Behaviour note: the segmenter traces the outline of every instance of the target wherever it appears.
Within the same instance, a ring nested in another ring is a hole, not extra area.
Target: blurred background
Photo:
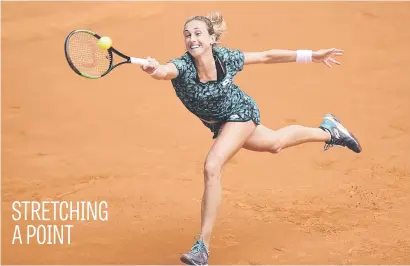
[[[64,56],[64,39],[73,29],[87,29],[112,38],[114,47],[128,55],[136,57],[155,57],[161,64],[184,53],[183,25],[187,17],[221,11],[227,22],[228,32],[223,41],[226,46],[248,52],[276,49],[303,49],[340,48],[346,51],[339,59],[342,64],[331,69],[321,64],[304,65],[288,64],[248,66],[237,76],[235,82],[259,103],[262,124],[275,129],[291,124],[317,127],[326,112],[334,113],[361,141],[363,153],[355,154],[346,149],[334,149],[324,152],[322,144],[308,144],[287,150],[278,155],[240,151],[226,167],[223,178],[224,196],[212,243],[210,264],[410,264],[410,235],[408,207],[410,187],[410,166],[407,153],[410,147],[410,107],[409,80],[410,3],[397,2],[110,2],[2,2],[1,78],[2,94],[2,264],[179,264],[179,254],[188,250],[200,228],[200,204],[203,186],[202,168],[205,157],[213,141],[211,132],[194,116],[188,112],[176,96],[170,82],[153,80],[134,65],[122,66],[100,80],[89,80],[76,75],[69,67]],[[42,224],[38,222],[11,220],[12,201],[42,201],[107,201],[109,205],[109,221],[74,221],[70,245],[11,245],[15,225]]]

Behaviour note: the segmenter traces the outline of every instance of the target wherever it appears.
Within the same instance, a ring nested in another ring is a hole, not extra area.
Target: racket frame
[[[66,58],[69,65],[75,73],[81,76],[91,79],[96,79],[101,78],[108,74],[114,69],[119,66],[123,64],[129,64],[133,63],[142,66],[148,64],[148,60],[134,57],[130,57],[124,54],[112,47],[107,49],[108,55],[110,58],[110,64],[106,72],[99,76],[90,75],[83,73],[76,68],[70,58],[68,51],[68,44],[71,36],[79,32],[87,33],[96,38],[96,42],[102,37],[92,31],[83,29],[77,29],[70,32],[66,38],[64,47],[65,53]],[[113,53],[114,53],[121,57],[125,59],[125,61],[120,62],[114,65],[113,64]]]

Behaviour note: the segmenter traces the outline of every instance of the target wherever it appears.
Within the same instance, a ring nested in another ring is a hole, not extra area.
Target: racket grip
[[[130,57],[130,59],[131,63],[143,66],[148,64],[149,62],[148,60],[139,58]]]

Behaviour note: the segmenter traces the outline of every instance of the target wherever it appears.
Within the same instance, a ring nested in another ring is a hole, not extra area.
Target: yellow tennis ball
[[[110,37],[104,36],[105,37],[101,37],[98,41],[98,45],[102,48],[105,49],[109,49],[112,45],[112,41]]]

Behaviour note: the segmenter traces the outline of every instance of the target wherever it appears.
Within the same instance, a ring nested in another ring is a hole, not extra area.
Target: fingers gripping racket
[[[101,48],[98,44],[98,41],[101,37],[97,34],[88,30],[74,30],[66,37],[65,44],[65,55],[69,65],[75,73],[86,78],[95,79],[103,77],[119,66],[125,64],[135,64],[143,66],[148,64],[148,60],[134,57],[130,57],[120,52],[112,47],[108,49]],[[126,60],[114,64],[113,54],[115,54]]]

